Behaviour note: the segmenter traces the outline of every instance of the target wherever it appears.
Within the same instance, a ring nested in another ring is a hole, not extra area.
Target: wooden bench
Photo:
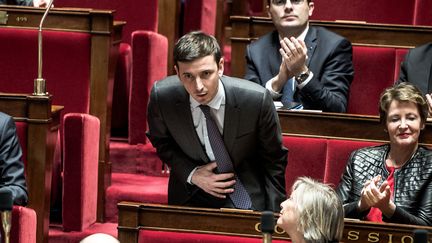
[[[138,238],[146,236],[146,231],[153,232],[153,238],[146,238],[154,240],[168,234],[184,233],[221,235],[235,237],[254,238],[261,239],[260,224],[261,213],[241,210],[197,208],[126,202],[122,202],[118,205],[119,209],[119,224],[118,228],[119,232],[118,239],[123,243],[135,243],[140,242]],[[417,226],[388,223],[377,223],[345,219],[343,242],[413,242],[412,232],[416,229],[425,229],[432,233],[432,227]],[[288,236],[280,227],[275,227],[275,232],[272,239],[289,240]],[[429,240],[432,240],[432,236],[429,232]]]

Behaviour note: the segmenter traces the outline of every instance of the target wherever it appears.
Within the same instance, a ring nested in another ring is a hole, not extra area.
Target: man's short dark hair
[[[205,33],[201,31],[193,31],[181,37],[177,42],[174,48],[174,61],[176,66],[178,66],[178,62],[190,62],[195,60],[209,55],[213,55],[215,59],[216,63],[219,63],[221,58],[221,52],[220,47],[216,39],[212,36]]]

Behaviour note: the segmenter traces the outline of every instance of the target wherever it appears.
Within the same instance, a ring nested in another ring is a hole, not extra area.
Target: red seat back
[[[64,113],[74,112],[89,113],[90,93],[90,35],[83,33],[52,31],[44,31],[43,36],[43,76],[46,80],[47,91],[53,95],[53,104],[60,104],[64,106]],[[2,82],[2,92],[13,93],[33,93],[33,81],[37,76],[38,58],[37,53],[38,39],[36,30],[30,30],[10,28],[3,28],[0,32],[0,38],[3,42],[0,46],[0,51],[2,59],[7,61],[0,62],[0,76],[7,77],[7,82]]]
[[[325,171],[324,182],[337,186],[339,183],[342,174],[345,168],[350,155],[353,151],[363,147],[372,146],[380,144],[376,142],[364,141],[357,141],[345,140],[329,139],[327,145],[327,153],[325,165]]]
[[[115,15],[115,19],[125,21],[128,23],[124,27],[122,36],[123,42],[130,44],[131,42],[131,35],[134,30],[148,30],[157,32],[158,28],[158,0],[152,0],[139,1],[131,0],[124,0],[120,1],[116,0],[100,0],[96,1],[92,0],[56,0],[55,5],[57,7],[64,7],[87,8],[99,9],[116,10]]]
[[[428,0],[415,0],[416,6],[414,14],[414,20],[413,24],[416,25],[426,25],[431,26],[432,24],[432,17],[431,19],[432,13],[432,1]]]
[[[215,35],[216,25],[216,18],[217,0],[184,0],[184,14],[183,33],[185,34],[191,31],[197,30],[201,30],[206,33],[211,35]]]
[[[98,165],[100,124],[99,119],[91,115],[75,113],[69,113],[64,116],[64,122],[63,159],[64,163],[63,182],[63,205],[62,209],[63,221],[63,227],[65,231],[81,231],[85,229],[96,221],[98,182]]]
[[[395,56],[395,49],[393,48],[370,47],[360,46],[354,46],[353,49],[354,79],[350,87],[349,99],[347,113],[360,114],[377,115],[379,98],[383,90],[394,84]]]
[[[314,0],[315,9],[311,19],[318,20],[341,20],[364,21],[372,23],[403,24],[412,24],[414,13],[415,1],[399,1],[390,3],[386,0],[352,0],[348,1],[334,0]]]
[[[289,136],[283,136],[283,145],[289,150],[288,157],[288,163],[286,168],[285,175],[287,195],[289,195],[291,191],[291,188],[295,180],[300,176],[306,176],[314,178],[322,182],[324,178],[325,161],[326,151],[327,146],[326,143],[326,139],[312,138],[308,138]]]

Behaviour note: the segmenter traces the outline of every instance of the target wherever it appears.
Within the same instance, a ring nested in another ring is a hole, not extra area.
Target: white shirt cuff
[[[192,177],[194,173],[199,167],[195,167],[191,172],[189,175],[187,179],[187,183],[191,184],[189,185],[194,185],[192,182]]]
[[[283,95],[278,92],[274,91],[272,87],[273,81],[275,79],[271,79],[266,82],[265,88],[270,91],[270,93],[273,99],[277,99],[281,97]]]

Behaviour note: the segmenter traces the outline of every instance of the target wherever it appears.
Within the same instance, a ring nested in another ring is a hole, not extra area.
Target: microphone
[[[262,211],[261,222],[261,229],[263,236],[263,243],[271,243],[272,241],[272,234],[274,231],[275,222],[274,215],[272,211],[264,211],[263,213]]]
[[[10,236],[11,222],[12,214],[13,198],[12,191],[6,187],[2,187],[1,189],[0,187],[0,215],[3,229],[4,233],[5,243],[9,243],[10,241]]]
[[[44,96],[48,94],[46,91],[46,80],[42,78],[42,26],[49,11],[53,5],[54,0],[50,0],[50,1],[43,15],[39,25],[38,34],[38,76],[34,81],[34,90],[33,95],[40,96]]]
[[[413,231],[414,235],[414,243],[428,243],[428,231],[423,229],[417,229]]]

